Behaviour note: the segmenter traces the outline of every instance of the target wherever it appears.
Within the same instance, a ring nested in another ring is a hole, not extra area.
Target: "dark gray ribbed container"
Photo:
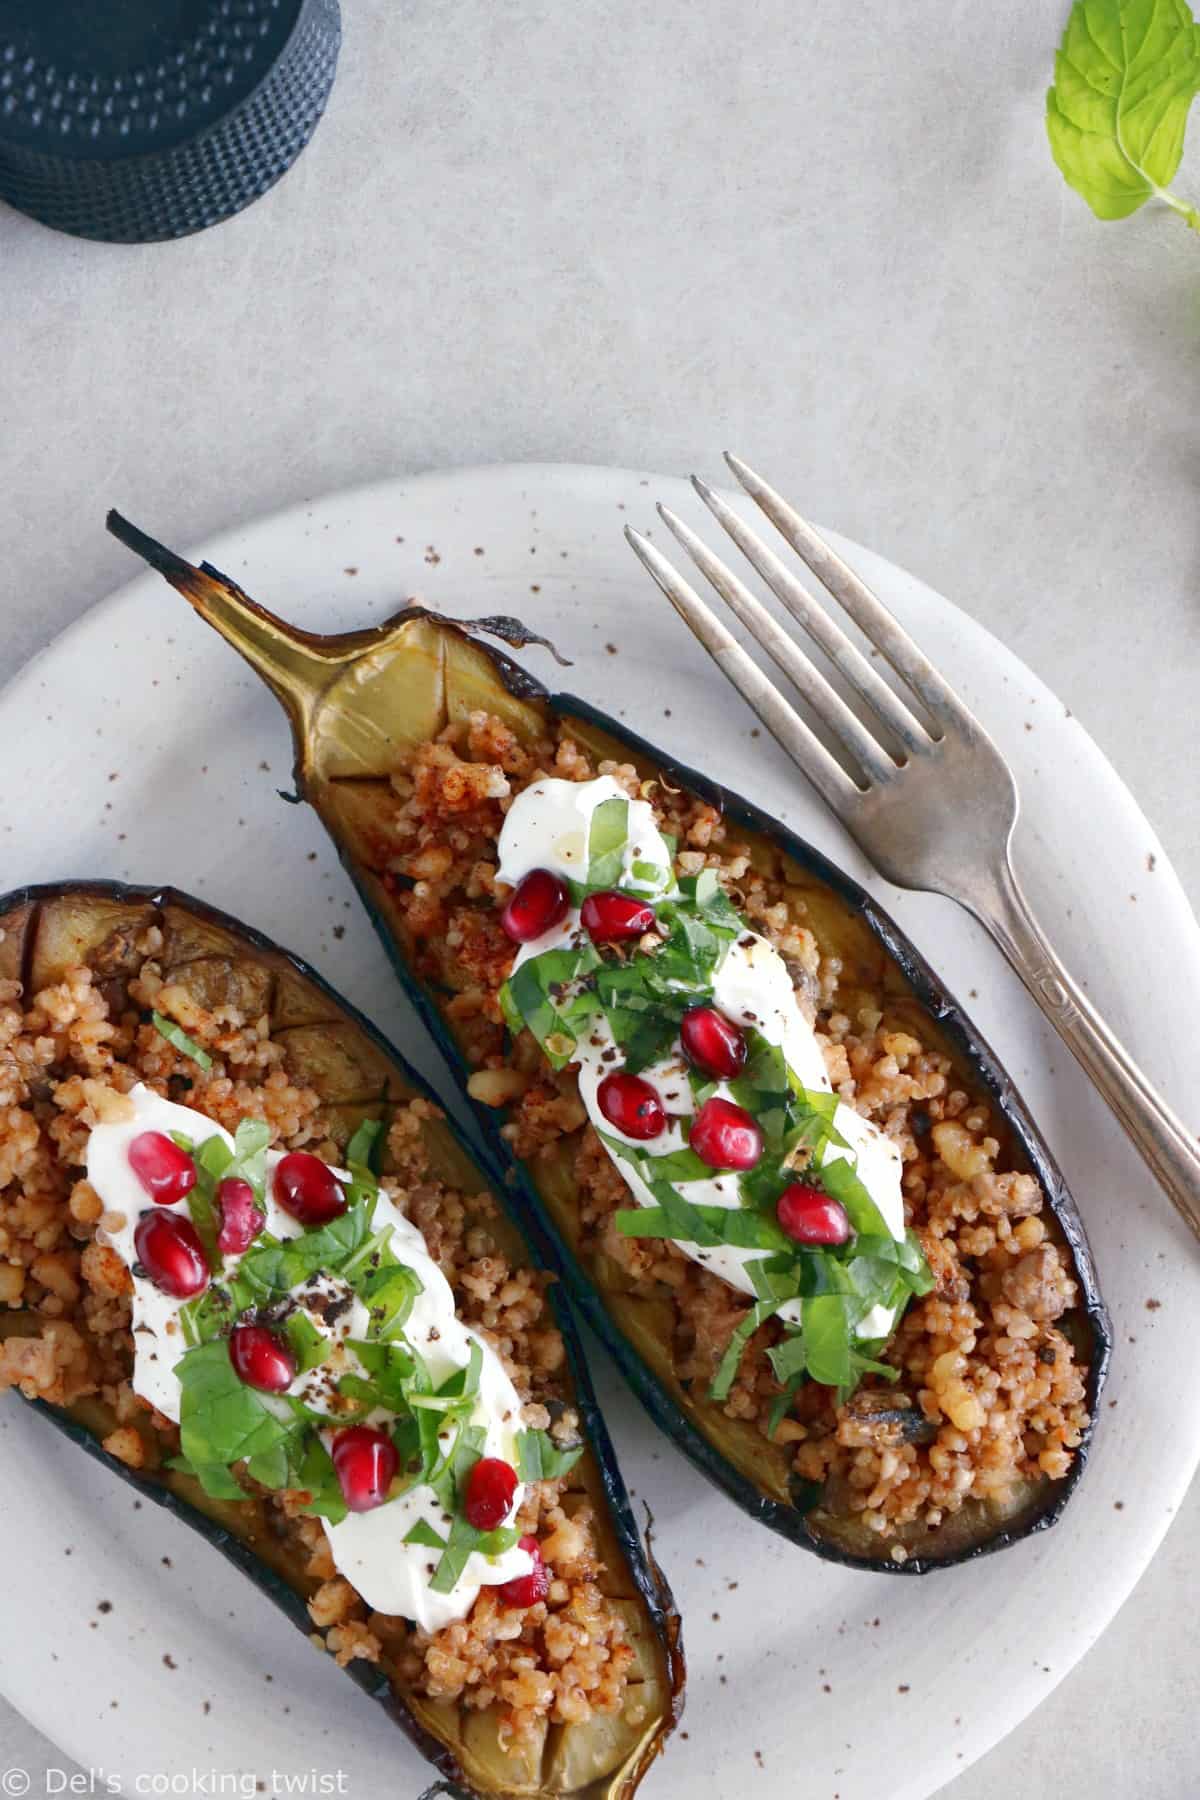
[[[241,210],[277,182],[308,142],[323,112],[333,83],[340,44],[339,0],[0,0],[0,197],[51,227],[85,237],[126,243],[173,238],[200,230]]]

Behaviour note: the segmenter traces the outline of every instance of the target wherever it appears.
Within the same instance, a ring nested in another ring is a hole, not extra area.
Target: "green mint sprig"
[[[1185,0],[1075,0],[1055,62],[1055,81],[1047,93],[1046,126],[1052,153],[1063,176],[1102,220],[1125,219],[1153,197],[1179,214],[1191,229],[1200,231],[1200,211],[1169,190],[1181,159],[1189,110],[1200,87],[1200,31]]]

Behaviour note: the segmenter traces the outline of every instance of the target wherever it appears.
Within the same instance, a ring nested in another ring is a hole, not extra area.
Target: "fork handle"
[[[1112,1109],[1184,1221],[1200,1239],[1200,1152],[1195,1138],[1156,1091],[1070,975],[1036,919],[1006,857],[999,881],[985,899],[972,898],[970,908],[988,929],[1032,995]]]

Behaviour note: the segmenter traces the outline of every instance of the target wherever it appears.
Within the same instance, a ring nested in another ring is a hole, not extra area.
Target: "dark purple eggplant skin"
[[[671,1730],[682,1714],[685,1668],[680,1618],[669,1585],[652,1552],[649,1527],[643,1542],[596,1397],[572,1312],[559,1283],[551,1283],[548,1295],[556,1326],[563,1336],[569,1374],[586,1441],[594,1456],[614,1529],[624,1551],[628,1566],[666,1652],[673,1683]],[[162,908],[173,905],[238,936],[252,948],[286,961],[296,973],[327,997],[332,1007],[359,1028],[418,1095],[443,1108],[441,1098],[374,1025],[306,962],[243,921],[177,888],[140,886],[106,880],[72,879],[26,886],[0,896],[0,916],[70,894]],[[109,1472],[189,1526],[238,1569],[308,1636],[312,1628],[305,1598],[246,1545],[177,1493],[111,1457],[85,1426],[41,1400],[24,1402]],[[468,1784],[456,1757],[413,1718],[380,1668],[356,1658],[343,1671],[378,1704],[446,1781],[426,1791],[452,1793],[466,1800],[490,1800]],[[501,1196],[508,1192],[505,1173],[486,1151],[473,1144],[465,1146],[485,1185]],[[553,1266],[523,1219],[506,1207],[542,1266]]]
[[[1092,1422],[1066,1478],[1046,1485],[1035,1511],[952,1555],[910,1555],[906,1562],[853,1555],[819,1530],[820,1488],[798,1482],[792,1506],[768,1498],[724,1459],[659,1388],[612,1321],[595,1286],[550,1219],[531,1179],[499,1134],[495,1109],[472,1102],[482,1134],[509,1165],[510,1186],[516,1184],[579,1311],[603,1342],[651,1416],[706,1477],[746,1513],[790,1541],[839,1566],[905,1576],[919,1576],[992,1554],[1056,1524],[1083,1477],[1112,1351],[1112,1330],[1082,1218],[1061,1172],[1019,1092],[990,1045],[920,951],[868,891],[773,816],[700,771],[692,769],[589,702],[573,695],[552,692],[504,652],[478,642],[476,623],[430,614],[439,624],[456,627],[487,651],[505,685],[519,698],[543,702],[555,714],[579,717],[624,743],[682,787],[718,807],[726,818],[761,835],[839,896],[864,921],[909,982],[914,993],[995,1104],[1040,1183],[1069,1247],[1081,1296],[1080,1312],[1088,1335],[1088,1407]],[[461,1054],[432,994],[415,979],[351,859],[341,856],[402,983],[452,1069],[463,1068]],[[398,617],[426,611],[414,606]]]

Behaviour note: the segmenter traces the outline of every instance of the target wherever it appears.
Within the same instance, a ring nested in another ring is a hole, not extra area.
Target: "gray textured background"
[[[1193,760],[1200,633],[1195,595],[1200,240],[1163,211],[1102,227],[1064,187],[1047,157],[1041,104],[1066,6],[1057,0],[949,0],[899,8],[887,0],[705,0],[653,9],[640,0],[456,0],[435,9],[395,0],[353,0],[334,101],[308,153],[279,187],[241,219],[181,244],[125,249],[71,241],[0,209],[0,472],[5,544],[0,606],[0,678],[129,574],[128,557],[101,532],[104,508],[115,503],[182,543],[321,491],[393,472],[488,460],[561,458],[717,474],[719,449],[735,444],[819,518],[888,553],[982,619],[1061,694],[1139,796],[1193,895],[1200,893],[1200,789]],[[1200,1666],[1194,1607],[1200,1504],[1195,1491],[1152,1568],[1100,1645],[1016,1734],[945,1792],[949,1800],[1079,1793],[1131,1800],[1184,1800],[1198,1791],[1194,1709]],[[40,1770],[62,1759],[0,1701],[0,1765]]]

